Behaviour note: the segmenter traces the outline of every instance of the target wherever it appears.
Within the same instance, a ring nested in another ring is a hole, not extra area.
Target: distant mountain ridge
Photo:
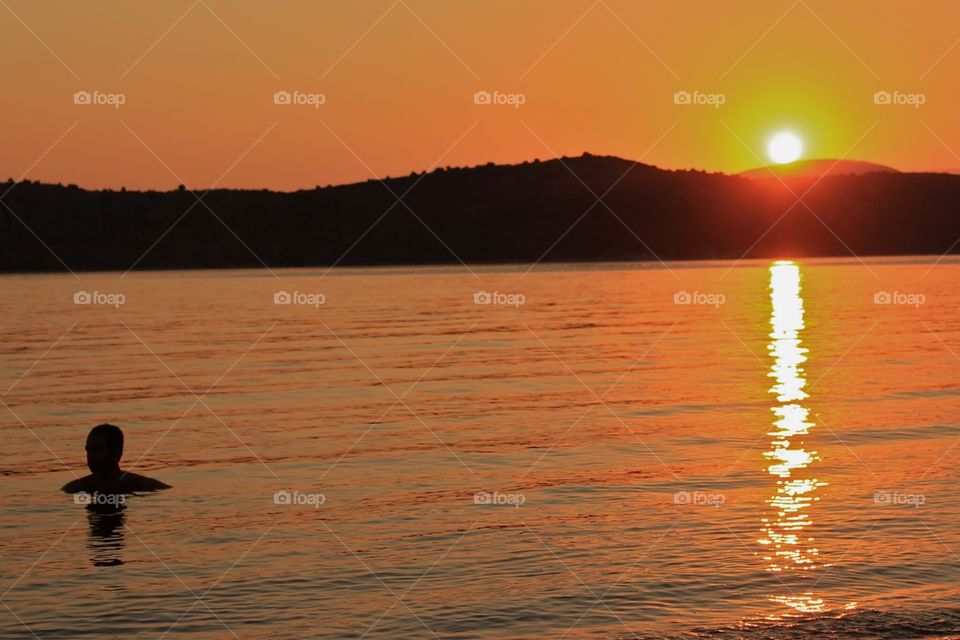
[[[428,173],[292,192],[216,189],[206,194],[201,205],[189,190],[159,191],[93,190],[25,181],[3,185],[5,207],[0,207],[0,271],[102,270],[353,265],[492,263],[497,262],[662,260],[866,255],[935,254],[956,250],[960,231],[960,176],[947,174],[883,172],[829,176],[813,182],[803,204],[796,202],[797,190],[776,181],[691,170],[665,170],[615,157],[586,155],[517,164],[438,169]]]
[[[778,165],[771,165],[748,170],[737,174],[745,177],[756,178],[817,178],[823,176],[852,175],[860,175],[877,172],[886,173],[900,173],[897,169],[887,166],[863,161],[839,159],[809,159]]]

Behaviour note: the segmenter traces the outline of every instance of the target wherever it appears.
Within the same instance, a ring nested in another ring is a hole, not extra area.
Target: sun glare
[[[798,159],[801,155],[803,147],[800,138],[791,132],[781,132],[772,137],[769,142],[767,148],[767,152],[770,159],[777,164],[782,164],[792,162]]]

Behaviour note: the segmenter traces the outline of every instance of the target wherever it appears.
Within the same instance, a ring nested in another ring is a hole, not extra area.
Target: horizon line
[[[152,187],[146,188],[128,188],[124,185],[111,187],[90,187],[71,182],[48,182],[30,179],[23,176],[19,179],[9,177],[1,184],[36,184],[69,188],[76,188],[91,192],[103,191],[145,193],[153,192],[164,193],[179,191],[182,185],[184,191],[194,192],[237,191],[266,191],[274,193],[294,193],[357,185],[372,182],[384,182],[390,180],[401,180],[440,172],[453,171],[474,170],[489,167],[519,167],[528,165],[586,158],[600,158],[618,160],[628,163],[650,167],[665,172],[690,172],[737,177],[747,177],[742,174],[770,169],[772,173],[779,168],[819,161],[872,164],[890,169],[899,174],[921,174],[960,175],[960,168],[933,170],[905,171],[894,167],[866,160],[829,158],[805,158],[788,163],[759,165],[733,172],[693,167],[670,168],[610,154],[597,154],[584,150],[580,155],[565,155],[542,159],[538,157],[517,162],[497,163],[492,161],[470,165],[458,165],[436,166],[429,170],[414,170],[404,175],[390,175],[334,184],[302,186],[294,189],[280,189],[250,186],[230,187],[201,187],[191,188],[181,183],[171,188]],[[837,174],[841,175],[858,175],[856,174]]]

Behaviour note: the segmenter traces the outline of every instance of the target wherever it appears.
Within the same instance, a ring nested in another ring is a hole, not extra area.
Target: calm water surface
[[[910,258],[779,262],[525,266],[509,267],[302,270],[2,276],[0,518],[0,638],[160,637],[209,638],[920,638],[960,634],[960,499],[956,491],[960,458],[960,263]],[[174,485],[167,493],[130,497],[122,508],[78,504],[57,489],[85,469],[82,444],[90,426],[108,420],[126,430],[125,465]],[[82,290],[94,304],[73,303]]]

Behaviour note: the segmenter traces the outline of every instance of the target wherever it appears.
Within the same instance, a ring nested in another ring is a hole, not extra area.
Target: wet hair
[[[94,437],[99,435],[103,436],[109,449],[122,455],[124,439],[122,430],[118,427],[109,423],[105,423],[93,427],[89,433],[88,438]]]

